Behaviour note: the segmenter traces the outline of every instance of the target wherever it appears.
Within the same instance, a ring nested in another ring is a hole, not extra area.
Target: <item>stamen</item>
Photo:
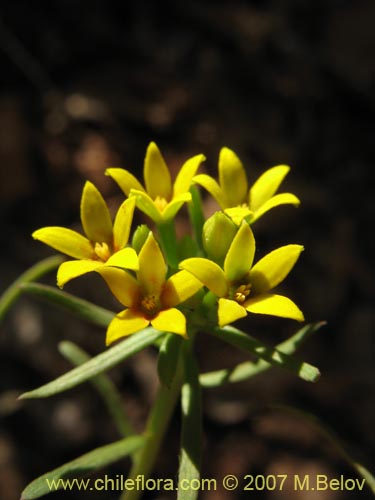
[[[234,300],[238,302],[239,303],[243,303],[246,299],[250,293],[251,288],[251,284],[243,284],[238,287],[234,293],[234,297],[233,295]]]
[[[156,296],[154,295],[147,295],[142,299],[141,304],[142,309],[147,313],[155,313],[157,308],[157,303]]]
[[[111,255],[111,252],[107,243],[104,242],[100,243],[96,242],[94,247],[94,251],[97,256],[101,261],[106,262]]]

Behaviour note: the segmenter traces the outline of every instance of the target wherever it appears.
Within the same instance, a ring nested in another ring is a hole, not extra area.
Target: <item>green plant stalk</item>
[[[202,208],[202,203],[201,199],[200,194],[196,186],[193,186],[189,189],[192,196],[192,202],[188,204],[188,208],[190,220],[192,225],[194,238],[199,249],[201,255],[204,255],[204,252],[202,238],[202,232],[205,219]]]
[[[174,379],[170,387],[160,385],[156,399],[149,415],[144,434],[146,440],[141,450],[135,455],[132,468],[131,469],[128,478],[135,481],[138,475],[142,475],[146,480],[152,470],[166,431],[174,410],[180,393],[182,382],[182,362],[181,355]],[[137,500],[142,496],[143,491],[134,489],[125,491],[121,497],[121,500]]]
[[[175,271],[178,269],[179,259],[177,248],[177,239],[174,222],[175,221],[171,220],[160,224],[157,226],[161,245],[171,271]]]
[[[20,275],[5,291],[0,298],[0,321],[2,320],[9,309],[22,293],[20,286],[23,283],[32,281],[40,278],[41,277],[57,268],[63,261],[64,257],[56,254],[55,256],[49,257],[39,262]]]

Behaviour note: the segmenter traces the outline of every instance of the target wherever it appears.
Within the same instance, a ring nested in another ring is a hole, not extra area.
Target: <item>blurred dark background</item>
[[[301,306],[308,322],[325,320],[329,323],[304,346],[299,355],[322,369],[322,379],[314,385],[275,369],[250,381],[204,392],[204,477],[222,478],[226,474],[302,474],[356,477],[325,437],[299,418],[271,407],[275,404],[292,405],[316,415],[337,433],[355,459],[374,469],[374,275],[371,260],[373,252],[373,186],[371,180],[374,158],[373,104],[375,57],[375,4],[372,0],[197,1],[77,2],[69,1],[3,2],[0,11],[0,133],[1,289],[5,289],[22,271],[53,252],[30,238],[31,231],[46,225],[62,225],[79,228],[79,201],[84,180],[91,179],[101,190],[113,210],[123,199],[118,187],[103,174],[106,167],[119,166],[133,170],[141,179],[144,153],[150,140],[156,141],[174,172],[188,156],[203,152],[208,158],[204,169],[216,177],[218,152],[223,145],[232,148],[242,159],[251,183],[268,167],[283,163],[293,167],[281,190],[296,193],[302,200],[301,208],[282,207],[265,215],[255,226],[258,258],[277,246],[294,242],[304,244],[306,249],[295,269],[281,288]],[[17,394],[47,382],[70,368],[57,351],[59,340],[70,339],[94,355],[104,349],[104,332],[25,295],[13,306],[0,330],[0,497],[4,500],[17,500],[24,486],[33,478],[97,446],[119,438],[97,394],[87,384],[51,399],[16,403]],[[132,422],[140,431],[156,390],[155,353],[150,349],[110,373],[122,391]],[[196,345],[202,371],[231,366],[246,358],[218,341],[202,336]],[[266,342],[278,343],[298,329],[292,321],[251,316],[242,326]],[[177,469],[179,418],[177,411],[168,438],[156,467],[155,477],[174,477]],[[96,275],[69,284],[65,289],[107,307],[118,308]],[[370,492],[317,492],[256,492],[256,499],[321,499],[371,498]],[[118,498],[116,493],[55,492],[55,499]],[[247,495],[222,491],[201,494],[201,499],[247,499]],[[127,461],[103,471],[111,475],[127,473]],[[179,232],[185,231],[186,212],[181,212]],[[214,209],[213,202],[205,198],[207,214]],[[153,494],[145,498],[170,498],[166,494]],[[43,281],[54,284],[54,275]]]

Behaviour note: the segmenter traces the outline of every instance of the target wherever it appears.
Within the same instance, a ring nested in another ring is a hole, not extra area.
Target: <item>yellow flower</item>
[[[57,278],[58,287],[61,287],[70,280],[74,278],[107,265],[114,266],[121,265],[126,268],[136,270],[138,266],[138,258],[136,252],[131,248],[125,248],[128,241],[135,205],[135,200],[131,199],[124,201],[117,212],[113,225],[108,208],[101,194],[91,182],[87,181],[82,192],[80,212],[82,225],[86,236],[65,227],[45,227],[35,231],[32,235],[34,239],[38,240],[65,254],[78,260],[64,262],[58,269]]]
[[[296,196],[290,193],[275,194],[282,181],[289,171],[290,167],[283,165],[276,166],[269,169],[260,176],[250,189],[245,170],[240,160],[234,152],[228,148],[223,147],[220,152],[218,168],[219,176],[219,183],[209,175],[205,174],[201,174],[194,177],[193,181],[206,189],[216,200],[220,206],[232,219],[238,226],[244,218],[249,222],[253,223],[265,213],[276,206],[284,204],[291,204],[297,206],[301,203]]]
[[[139,182],[129,171],[119,168],[110,168],[106,170],[106,174],[113,178],[127,196],[135,196],[137,207],[147,215],[157,224],[161,224],[173,218],[184,203],[191,201],[191,195],[189,191],[193,178],[201,162],[205,160],[204,155],[198,155],[191,158],[186,161],[181,168],[172,187],[171,175],[168,168],[156,144],[151,142],[147,150],[144,165],[144,173],[145,189]]]
[[[110,324],[107,331],[106,344],[108,345],[122,337],[132,334],[146,327],[150,324],[157,330],[175,333],[186,337],[186,319],[183,313],[175,307],[195,294],[203,285],[187,271],[179,271],[166,280],[167,267],[162,253],[151,231],[139,254],[139,269],[136,273],[136,279],[129,273],[122,269],[107,267],[98,270],[105,280],[112,292],[126,308],[115,317]]]
[[[287,276],[295,264],[304,247],[294,244],[281,247],[269,253],[252,267],[255,251],[255,242],[253,234],[247,222],[242,222],[241,226],[233,240],[225,259],[223,269],[213,262],[204,258],[190,258],[180,262],[180,268],[188,271],[199,280],[210,290],[219,297],[218,306],[218,318],[220,327],[226,325],[247,315],[247,312],[271,315],[303,321],[305,317],[295,303],[286,297],[269,292]]]

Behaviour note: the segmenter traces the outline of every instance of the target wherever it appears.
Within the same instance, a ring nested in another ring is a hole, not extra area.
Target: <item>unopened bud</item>
[[[143,224],[138,226],[134,232],[132,239],[132,246],[137,253],[138,255],[142,248],[150,232],[150,230],[147,225]]]
[[[217,212],[206,221],[203,227],[203,245],[209,259],[210,259],[222,266],[226,255],[238,229],[231,219],[223,212]]]

